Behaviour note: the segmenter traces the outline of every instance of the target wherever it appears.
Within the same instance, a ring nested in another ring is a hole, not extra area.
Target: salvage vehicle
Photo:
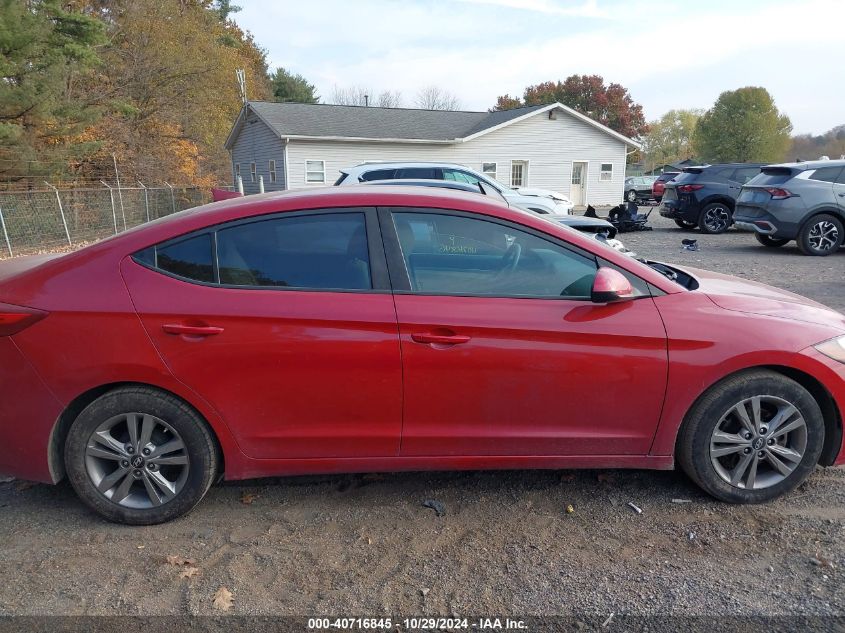
[[[753,231],[758,242],[767,247],[778,248],[794,240],[804,255],[825,256],[838,252],[845,239],[845,160],[824,160],[771,165],[763,168],[761,173],[746,184],[741,190],[734,215],[735,224],[739,230]]]
[[[480,182],[504,196],[510,203],[537,213],[546,213],[554,215],[567,215],[571,213],[573,205],[556,192],[521,188],[516,190],[484,174],[457,163],[421,162],[372,162],[341,170],[341,174],[334,186],[346,186],[378,180],[442,180],[476,185]]]
[[[576,468],[681,468],[706,492],[729,503],[763,503],[796,488],[817,467],[844,463],[842,421],[845,404],[845,316],[797,295],[734,277],[662,263],[637,261],[571,229],[475,194],[433,188],[384,186],[288,191],[222,201],[167,216],[68,254],[16,258],[0,265],[0,473],[51,484],[66,478],[84,503],[109,520],[132,524],[158,524],[189,512],[216,481],[296,474],[465,469]]]
[[[657,180],[657,176],[633,176],[625,179],[624,190],[624,200],[631,203],[646,202],[654,198],[653,188],[654,184]]]
[[[763,164],[741,163],[686,167],[681,174],[666,183],[659,209],[660,216],[673,219],[679,227],[689,229],[697,227],[703,234],[721,234],[731,228],[736,200],[742,185],[760,173]]]

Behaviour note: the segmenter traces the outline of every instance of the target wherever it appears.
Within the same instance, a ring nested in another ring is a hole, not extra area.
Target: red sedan
[[[220,476],[236,479],[289,474],[435,469],[547,468],[673,468],[677,462],[702,489],[727,502],[764,502],[798,486],[816,466],[843,463],[842,415],[845,410],[845,316],[808,300],[764,285],[697,270],[636,261],[570,229],[469,193],[398,188],[348,188],[263,195],[219,202],[145,225],[71,254],[14,259],[0,266],[0,472],[48,483],[67,477],[83,501],[109,520],[138,524],[161,523],[191,510]]]

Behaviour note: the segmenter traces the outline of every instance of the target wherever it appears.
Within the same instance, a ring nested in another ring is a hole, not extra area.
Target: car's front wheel
[[[777,497],[797,487],[815,468],[823,447],[825,431],[823,417],[818,404],[808,391],[795,381],[775,372],[755,370],[729,377],[713,387],[700,398],[686,418],[678,438],[677,457],[682,468],[701,488],[718,499],[734,503],[761,503]]]
[[[755,238],[761,245],[772,248],[777,248],[786,245],[791,240],[782,238],[775,238],[765,234],[755,233]]]
[[[802,227],[797,240],[798,247],[804,255],[826,256],[836,252],[843,243],[845,232],[842,221],[833,215],[822,214],[812,218]]]
[[[699,219],[698,225],[701,232],[708,234],[721,234],[728,230],[732,223],[732,211],[726,204],[719,202],[706,205],[702,210]]]
[[[70,482],[79,496],[86,504],[108,520],[135,525],[147,525],[165,522],[188,512],[203,498],[214,480],[218,464],[216,446],[208,426],[193,409],[171,395],[147,387],[125,387],[106,393],[83,410],[70,428],[65,446],[65,464]]]
[[[636,190],[632,189],[627,192],[625,197],[627,201],[636,203],[637,199],[637,194]]]

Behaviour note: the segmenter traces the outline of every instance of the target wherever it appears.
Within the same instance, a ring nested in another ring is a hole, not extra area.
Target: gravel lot
[[[232,613],[316,615],[531,614],[821,615],[845,613],[845,471],[838,469],[819,470],[801,488],[781,501],[754,507],[735,507],[710,500],[679,473],[626,471],[483,472],[314,477],[244,482],[216,486],[193,514],[162,527],[132,528],[105,523],[83,508],[67,484],[52,487],[16,481],[0,484],[0,614],[141,615],[211,614],[214,594],[223,586],[235,595]],[[745,234],[706,236],[684,232],[652,213],[653,232],[622,235],[627,245],[645,256],[731,273],[786,288],[845,311],[845,251],[827,258],[802,257],[794,246],[766,250]],[[445,517],[421,505],[424,499],[437,499],[445,505]],[[699,237],[700,252],[681,251],[683,237]],[[174,566],[167,556],[193,559],[191,564]],[[643,510],[638,515],[627,503],[632,502]]]

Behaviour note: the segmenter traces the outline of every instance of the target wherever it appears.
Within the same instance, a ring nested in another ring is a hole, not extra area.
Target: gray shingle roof
[[[466,137],[524,115],[546,106],[530,106],[512,110],[493,112],[450,111],[313,104],[262,102],[250,102],[249,107],[254,111],[281,136],[340,137],[447,141]]]

